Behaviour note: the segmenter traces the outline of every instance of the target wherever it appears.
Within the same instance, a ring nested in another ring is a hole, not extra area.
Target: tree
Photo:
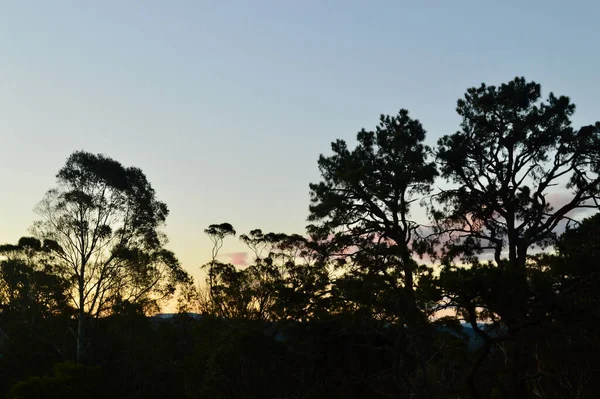
[[[29,237],[22,237],[17,245],[5,244],[0,246],[0,265],[0,317],[3,319],[16,317],[24,325],[33,325],[37,320],[56,314],[68,313],[67,296],[69,283],[61,277],[52,257],[51,253],[54,243],[46,242],[42,244],[39,240]]]
[[[3,377],[0,387],[0,397],[16,381],[33,374],[42,373],[49,369],[53,363],[69,356],[69,347],[64,344],[69,337],[68,327],[74,312],[68,301],[70,283],[60,274],[50,249],[54,245],[49,242],[41,242],[34,238],[23,236],[16,245],[10,244],[0,245],[0,366]]]
[[[211,251],[211,260],[201,268],[208,268],[207,289],[207,298],[199,298],[206,303],[201,304],[205,311],[211,314],[215,314],[223,317],[237,315],[245,313],[240,307],[245,309],[247,306],[241,296],[241,289],[245,279],[237,271],[234,265],[221,262],[217,260],[220,251],[224,244],[224,239],[228,236],[236,236],[236,231],[230,223],[222,223],[218,224],[212,224],[203,231],[209,236],[213,244]],[[237,296],[237,301],[232,298]],[[199,294],[202,295],[202,289]]]
[[[321,260],[313,242],[298,234],[269,233],[265,234],[259,229],[254,229],[247,235],[240,235],[241,240],[251,249],[255,256],[254,263],[246,269],[251,277],[255,307],[263,319],[274,320],[288,320],[305,321],[317,318],[330,310],[328,297],[330,284],[329,265]]]
[[[320,155],[318,163],[323,181],[310,185],[311,199],[309,222],[314,222],[308,228],[315,240],[327,243],[329,253],[337,253],[343,258],[355,259],[367,253],[369,261],[361,266],[383,276],[393,288],[401,288],[409,309],[416,309],[414,276],[418,269],[417,264],[413,258],[413,246],[420,224],[410,218],[410,207],[430,192],[432,183],[437,174],[435,164],[428,159],[429,148],[423,144],[426,133],[419,121],[409,117],[407,110],[401,110],[397,116],[382,116],[375,132],[362,129],[357,135],[358,144],[354,150],[349,150],[345,140],[338,140],[332,143],[333,156]],[[382,262],[375,261],[384,258]]]
[[[543,298],[545,305],[542,309],[546,316],[546,322],[536,328],[530,339],[530,350],[535,361],[530,373],[532,377],[530,383],[531,389],[541,397],[593,397],[600,388],[600,382],[594,376],[598,375],[598,364],[600,332],[600,249],[597,238],[600,231],[600,212],[567,229],[557,240],[554,253],[536,256],[536,292],[541,292],[536,296]]]
[[[438,140],[437,156],[442,176],[455,186],[443,191],[438,197],[443,209],[432,211],[441,232],[449,234],[445,252],[447,265],[455,257],[460,255],[464,262],[477,262],[477,256],[486,250],[493,254],[494,264],[499,270],[477,268],[468,276],[463,276],[463,281],[475,282],[482,278],[495,281],[489,273],[500,274],[505,284],[498,284],[498,280],[491,286],[470,285],[476,292],[466,292],[462,283],[460,303],[468,309],[467,316],[475,327],[478,322],[477,307],[493,310],[482,315],[486,319],[499,309],[483,299],[505,298],[506,303],[501,305],[502,321],[511,340],[521,330],[531,324],[531,293],[528,287],[527,262],[532,247],[544,248],[555,239],[555,230],[561,223],[571,221],[571,212],[581,208],[597,208],[600,182],[600,122],[578,129],[572,128],[571,119],[576,108],[567,97],[550,93],[546,101],[541,101],[541,86],[534,82],[528,82],[522,77],[497,87],[483,85],[468,90],[464,98],[458,101],[457,112],[462,118],[461,130]],[[527,366],[526,349],[515,345],[512,357],[513,370],[512,397],[526,397],[525,370]],[[563,198],[559,201],[551,201],[551,194],[560,194]],[[457,281],[448,269],[447,282]],[[553,191],[556,186],[564,186],[564,191]],[[481,293],[486,288],[490,293]]]
[[[468,90],[464,98],[458,101],[457,113],[463,118],[460,131],[443,137],[438,141],[437,157],[443,177],[457,186],[444,192],[438,197],[445,208],[435,215],[445,229],[454,234],[451,244],[456,253],[475,254],[484,249],[493,251],[495,263],[501,264],[504,250],[508,251],[508,266],[517,273],[524,270],[528,250],[533,246],[544,247],[548,245],[559,223],[570,219],[569,213],[580,208],[597,208],[600,179],[600,122],[576,130],[571,125],[571,118],[576,108],[567,97],[550,94],[546,102],[541,101],[541,86],[534,82],[528,82],[522,77],[498,87],[482,85]],[[549,202],[550,193],[568,196],[557,204]],[[558,192],[551,190],[560,184],[566,191]]]
[[[257,320],[307,320],[326,310],[323,300],[328,288],[329,278],[327,270],[316,261],[316,253],[306,238],[296,234],[264,233],[259,229],[254,229],[248,234],[242,234],[239,239],[245,243],[254,255],[253,263],[242,269],[233,264],[217,261],[218,253],[226,236],[235,234],[233,227],[227,223],[210,225],[205,231],[210,236],[213,243],[212,260],[203,267],[209,268],[207,281],[208,289],[208,304],[204,305],[208,312],[229,318],[243,318]]]
[[[217,260],[218,254],[224,243],[224,238],[228,236],[235,236],[236,232],[230,223],[223,223],[219,224],[213,224],[203,231],[209,236],[213,244],[213,248],[211,250],[211,260],[208,265],[209,270],[208,275],[209,281],[209,289],[212,293],[215,277],[215,268],[219,262]]]
[[[370,316],[382,319],[389,318],[405,327],[397,330],[398,335],[392,349],[399,359],[416,358],[418,389],[421,395],[428,396],[427,361],[429,349],[427,315],[420,306],[424,303],[417,299],[417,280],[421,274],[428,275],[428,268],[419,266],[413,256],[422,249],[419,231],[422,226],[410,216],[411,206],[420,201],[431,192],[431,186],[437,174],[435,164],[428,159],[430,149],[423,144],[426,133],[420,122],[410,117],[407,110],[402,109],[397,116],[381,116],[375,131],[361,130],[357,135],[358,145],[351,151],[344,140],[337,140],[331,144],[333,156],[320,155],[318,163],[323,181],[310,185],[311,200],[308,230],[314,240],[323,245],[325,254],[345,262],[344,269],[349,271],[333,288],[343,298],[357,302],[357,309],[375,312]],[[403,377],[397,381],[405,392],[409,383]],[[411,348],[409,354],[404,348]]]
[[[65,277],[73,284],[71,299],[78,312],[77,345],[77,362],[83,361],[86,345],[87,316],[97,317],[110,313],[113,308],[124,302],[142,303],[152,305],[174,293],[176,284],[189,278],[173,254],[164,248],[166,236],[158,229],[163,225],[168,214],[167,205],[156,199],[154,190],[140,169],[133,167],[125,167],[118,162],[103,155],[80,151],[72,154],[57,174],[57,187],[48,191],[36,210],[43,219],[35,224],[33,230],[39,238],[56,243],[53,253],[60,265]]]
[[[556,274],[567,280],[566,283],[573,283],[578,282],[584,279],[591,279],[599,277],[597,274],[600,270],[600,242],[596,239],[600,234],[600,213],[597,213],[592,216],[584,219],[580,223],[573,227],[567,228],[563,234],[559,237],[555,246],[559,256],[560,262],[557,262],[554,267]]]

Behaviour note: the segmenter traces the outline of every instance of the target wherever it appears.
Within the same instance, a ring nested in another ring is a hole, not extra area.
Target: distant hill
[[[189,313],[162,313],[151,316],[150,319],[155,321],[168,320],[179,317],[186,317],[191,318],[197,320],[201,319],[203,317],[201,314],[188,312]]]

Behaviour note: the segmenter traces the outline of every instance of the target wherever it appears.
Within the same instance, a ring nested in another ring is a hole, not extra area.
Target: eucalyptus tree
[[[34,224],[33,230],[38,238],[55,243],[52,252],[61,268],[64,277],[71,282],[70,298],[78,313],[77,342],[77,361],[83,361],[86,349],[87,319],[108,314],[124,303],[134,303],[146,308],[156,306],[160,300],[170,297],[174,292],[177,284],[190,279],[173,253],[164,248],[168,238],[160,230],[169,212],[166,204],[158,200],[154,190],[142,171],[135,167],[125,167],[120,163],[103,155],[80,151],[72,153],[56,176],[58,185],[48,191],[36,210],[42,219]]]
[[[327,262],[323,262],[313,242],[300,234],[268,233],[264,234],[259,228],[239,237],[250,248],[254,255],[254,260],[247,270],[252,277],[254,296],[256,303],[255,307],[265,318],[273,320],[289,320],[304,321],[317,319],[325,314],[332,311],[330,291],[331,285],[330,266]]]

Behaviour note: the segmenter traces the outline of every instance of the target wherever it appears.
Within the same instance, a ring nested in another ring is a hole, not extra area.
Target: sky
[[[16,242],[38,217],[32,210],[55,181],[55,174],[74,150],[106,154],[127,166],[140,167],[171,212],[165,229],[170,239],[169,246],[193,275],[199,277],[199,267],[210,256],[210,242],[202,231],[211,223],[230,222],[240,234],[255,228],[285,233],[304,232],[309,202],[309,183],[318,181],[317,159],[320,153],[328,153],[330,143],[338,137],[352,142],[360,128],[374,129],[380,114],[393,114],[404,107],[428,129],[428,144],[458,129],[459,119],[455,112],[456,101],[470,87],[485,83],[497,85],[519,76],[542,83],[543,91],[570,96],[577,106],[575,126],[600,121],[600,24],[600,2],[594,1],[311,1],[192,1],[176,0],[34,1],[0,0],[0,243]],[[223,252],[237,262],[243,262],[243,245],[234,239],[226,243]]]

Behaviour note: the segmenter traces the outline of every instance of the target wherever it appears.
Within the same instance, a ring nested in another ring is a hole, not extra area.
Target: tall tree
[[[57,174],[57,187],[48,191],[36,210],[43,219],[36,223],[33,229],[38,237],[56,243],[53,253],[60,262],[65,275],[73,284],[71,295],[72,301],[78,312],[77,347],[77,361],[83,361],[86,347],[87,316],[99,317],[125,301],[150,304],[173,293],[175,285],[189,278],[173,254],[165,249],[166,236],[158,229],[163,225],[168,214],[167,206],[156,199],[154,190],[140,169],[133,167],[125,167],[118,162],[103,155],[80,151],[72,154]]]
[[[217,260],[219,252],[223,246],[225,237],[230,236],[236,236],[236,231],[230,223],[221,223],[219,224],[212,224],[207,228],[204,231],[209,237],[213,244],[211,251],[211,261],[206,265],[209,269],[208,275],[209,281],[209,288],[211,291],[214,284],[215,273],[214,268],[218,262]]]
[[[222,316],[228,315],[231,316],[232,312],[238,315],[240,304],[240,287],[232,288],[232,293],[238,296],[236,301],[231,302],[231,296],[227,295],[227,291],[228,284],[223,284],[223,279],[236,285],[243,284],[244,278],[236,273],[235,266],[218,261],[219,252],[222,248],[224,244],[224,239],[228,236],[235,236],[236,232],[231,224],[226,222],[218,224],[210,224],[204,231],[209,237],[213,245],[211,252],[211,260],[201,268],[208,268],[207,283],[207,293],[206,298],[199,298],[204,302],[201,306],[205,312]],[[238,304],[232,308],[238,310],[225,310],[227,301],[229,305]],[[199,294],[202,294],[202,289]]]
[[[397,116],[380,116],[380,122],[375,131],[361,130],[357,135],[358,145],[351,151],[344,140],[337,140],[331,144],[333,155],[328,156],[320,155],[318,163],[323,181],[311,185],[310,225],[309,230],[314,238],[329,245],[329,251],[354,259],[367,253],[387,258],[385,262],[369,262],[364,266],[371,267],[374,272],[384,275],[393,286],[401,288],[410,308],[416,308],[414,293],[414,276],[417,270],[417,264],[413,259],[413,243],[420,225],[410,217],[410,207],[428,193],[437,174],[435,164],[428,160],[428,147],[423,144],[426,132],[419,121],[411,118],[406,110],[400,110]]]
[[[371,317],[383,318],[389,317],[407,328],[399,329],[392,350],[397,358],[410,362],[415,359],[417,379],[415,389],[425,397],[430,396],[427,359],[430,346],[427,337],[426,313],[417,297],[416,280],[426,269],[419,266],[414,257],[421,225],[411,217],[411,207],[429,194],[437,172],[435,165],[428,157],[430,150],[424,143],[426,132],[419,121],[410,117],[407,110],[402,109],[397,116],[381,116],[375,131],[361,130],[357,135],[357,146],[351,151],[344,140],[336,140],[331,146],[334,155],[320,156],[318,161],[322,182],[310,185],[311,200],[308,230],[314,239],[323,245],[326,254],[345,261],[346,276],[336,286],[340,298],[358,301],[358,309],[384,313],[373,313]],[[398,378],[399,388],[406,392],[411,384],[404,378]]]
[[[572,127],[571,120],[575,107],[568,97],[550,94],[545,102],[541,100],[541,86],[534,82],[528,82],[523,78],[516,79],[499,87],[482,85],[468,90],[464,98],[458,101],[457,112],[462,118],[461,130],[438,140],[437,158],[443,176],[457,187],[443,192],[439,198],[444,205],[443,212],[436,215],[446,229],[454,234],[450,243],[457,253],[475,254],[482,249],[492,249],[496,263],[502,263],[504,249],[508,252],[508,266],[517,273],[525,268],[527,252],[532,246],[545,247],[559,223],[569,219],[570,213],[579,208],[598,207],[600,176],[600,122],[577,129]],[[550,194],[564,197],[552,204]],[[563,186],[565,190],[557,191],[556,186]]]
[[[477,266],[471,272],[455,271],[461,275],[445,274],[446,281],[454,292],[450,292],[465,309],[465,313],[476,331],[483,333],[477,326],[478,316],[477,309],[488,309],[482,314],[485,319],[499,315],[508,331],[506,338],[513,339],[519,331],[532,322],[528,306],[532,294],[528,288],[527,265],[528,256],[532,247],[545,248],[555,237],[555,230],[560,223],[571,220],[571,213],[577,209],[598,206],[600,176],[600,123],[575,129],[570,121],[576,107],[564,96],[557,97],[551,93],[543,102],[540,84],[519,77],[498,87],[482,85],[468,90],[464,98],[458,101],[457,112],[462,118],[461,130],[438,140],[437,158],[442,175],[454,186],[440,193],[441,209],[433,212],[441,231],[449,234],[445,253],[448,262],[457,255]],[[514,345],[511,397],[526,397],[525,372],[527,365],[526,348]],[[477,256],[485,250],[492,251],[494,263],[483,268],[478,266]],[[487,343],[500,340],[483,335]],[[555,189],[560,186],[565,187],[560,192]],[[559,199],[552,202],[552,194]],[[489,267],[500,267],[497,272]]]

